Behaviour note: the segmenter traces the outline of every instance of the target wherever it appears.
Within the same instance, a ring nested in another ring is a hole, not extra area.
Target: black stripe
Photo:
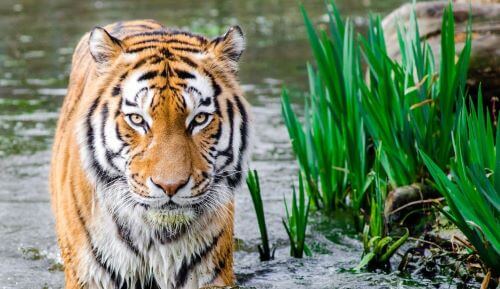
[[[150,31],[138,33],[135,33],[131,35],[125,37],[123,40],[124,41],[131,38],[143,36],[155,36],[164,35],[168,35],[168,32],[164,30],[153,30],[155,31]]]
[[[210,284],[214,282],[219,276],[220,273],[226,268],[227,264],[226,260],[229,258],[231,258],[231,251],[228,246],[225,251],[224,253],[218,261],[214,270],[213,271],[212,277],[209,283],[208,281],[208,284]]]
[[[105,265],[101,262],[101,258],[95,254],[96,249],[95,248],[93,244],[92,238],[89,231],[87,227],[87,224],[82,214],[82,211],[80,207],[76,198],[74,184],[70,178],[71,195],[72,193],[74,201],[74,205],[77,215],[78,219],[84,230],[87,242],[90,246],[92,255],[97,264],[105,271],[107,272],[107,269]],[[117,285],[115,286],[119,286],[113,281],[115,280],[111,280]]]
[[[95,138],[94,131],[92,126],[91,119],[93,115],[96,110],[99,103],[99,98],[96,98],[92,104],[90,108],[86,118],[87,132],[86,131],[87,137],[87,146],[91,154],[92,159],[91,160],[91,168],[95,171],[97,179],[103,183],[108,184],[112,182],[118,178],[112,177],[108,174],[97,160],[95,153],[95,143],[94,145]]]
[[[195,92],[198,96],[202,97],[200,96],[202,95],[200,91],[194,87],[190,86],[188,90],[188,93]]]
[[[190,66],[194,68],[197,68],[198,66],[197,64],[187,57],[183,56],[180,56],[179,59],[184,62]]]
[[[183,79],[194,79],[195,77],[194,75],[186,71],[177,69],[174,69],[175,74],[180,78]]]
[[[148,59],[148,57],[146,57],[144,58],[139,61],[133,66],[132,70],[135,70],[139,68],[140,67],[145,64]]]
[[[162,54],[165,58],[170,59],[172,58],[172,55],[170,51],[166,48],[163,48],[159,50],[160,54]]]
[[[169,48],[173,50],[182,51],[195,53],[199,53],[202,51],[199,49],[186,47],[182,47],[174,46],[176,47],[171,47]]]
[[[240,151],[244,152],[247,148],[248,125],[248,116],[244,106],[239,96],[235,95],[235,99],[237,107],[240,112],[241,118],[241,124],[240,129],[241,139],[241,143],[242,143]]]
[[[189,37],[194,38],[201,42],[203,44],[207,43],[207,39],[202,36],[185,31],[177,30],[173,29],[169,29],[168,31],[168,35],[183,35]]]
[[[242,175],[241,170],[241,166],[238,164],[236,167],[235,172],[233,172],[230,176],[229,173],[225,173],[226,180],[229,187],[234,188],[238,186],[241,182]]]
[[[139,81],[148,80],[153,78],[157,76],[158,75],[158,71],[149,71],[145,73],[136,81]]]
[[[120,77],[120,81],[126,80],[125,79],[128,75],[129,70],[128,72],[128,70],[124,72]]]
[[[200,98],[199,107],[202,106],[209,106],[211,104],[212,100],[210,97],[208,97],[204,99],[202,98],[201,100]]]
[[[177,106],[179,113],[183,113],[186,107],[186,103],[184,97],[177,97],[176,99],[176,103],[178,104]]]
[[[211,137],[211,138],[216,140],[217,141],[218,141],[222,133],[222,125],[220,121],[218,124],[218,126],[217,131],[209,137]],[[216,149],[214,148],[210,148],[214,150]]]
[[[135,42],[129,45],[131,47],[144,44],[155,43],[160,43],[165,41],[166,40],[155,38],[149,38],[151,39],[140,40],[142,41]]]
[[[115,85],[112,89],[112,95],[113,97],[116,96],[120,95],[121,91],[121,89],[120,84]]]
[[[130,49],[125,51],[127,53],[137,53],[143,51],[147,49],[155,49],[159,47],[157,46],[141,46],[143,47],[139,47],[134,49]]]
[[[163,59],[163,58],[156,56],[152,56],[149,61],[149,63],[153,65],[156,64],[160,63]]]
[[[125,105],[130,106],[136,107],[139,105],[136,103],[132,102],[127,99],[125,99]]]
[[[233,160],[233,155],[234,151],[233,149],[234,127],[234,112],[233,103],[228,99],[226,103],[227,107],[227,111],[226,112],[228,116],[227,117],[228,120],[230,125],[230,133],[228,146],[223,150],[219,152],[219,155],[226,156],[227,158],[224,164],[218,169],[221,170],[228,166]]]
[[[183,41],[178,39],[166,39],[162,38],[152,37],[153,38],[144,39],[140,41],[136,42],[133,43],[129,45],[130,47],[143,44],[151,43],[170,44],[176,44],[187,45],[196,46],[198,45],[190,42]]]
[[[96,261],[100,266],[101,268],[105,270],[108,275],[109,275],[111,280],[115,286],[115,288],[124,289],[128,289],[127,283],[121,275],[110,267],[105,261],[102,254],[99,251],[95,246],[91,245],[92,251],[92,253]]]
[[[76,212],[79,220],[84,230],[86,237],[87,241],[91,248],[91,252],[94,259],[99,266],[110,275],[111,281],[115,284],[116,288],[119,288],[121,281],[116,278],[117,277],[110,269],[103,260],[102,256],[97,249],[93,244],[92,238],[89,231],[87,227],[87,223],[83,217],[81,209],[76,198],[75,193],[74,182],[70,181],[71,192],[73,196]]]
[[[200,153],[203,158],[204,158],[207,163],[211,163],[211,158],[207,157],[209,156],[212,157],[212,155],[208,152],[202,152]]]
[[[118,139],[123,143],[124,143],[124,141],[120,134],[118,125],[116,125],[115,128],[115,133]],[[126,145],[124,144],[122,144],[122,148],[118,151],[120,152],[124,149]]]
[[[239,96],[235,95],[234,97],[236,102],[237,107],[240,112],[241,118],[240,132],[241,140],[241,146],[239,150],[239,153],[236,168],[235,167],[236,172],[232,176],[228,177],[228,185],[231,187],[235,187],[240,184],[242,177],[242,166],[243,156],[247,149],[248,143],[247,145],[248,131],[248,117],[247,113]]]
[[[221,114],[220,104],[218,98],[217,99],[214,95],[214,107],[215,111],[214,111],[218,116],[222,118],[222,112]]]
[[[213,97],[215,98],[219,95],[221,94],[222,90],[220,86],[216,81],[213,75],[206,70],[204,70],[204,72],[210,79],[212,84],[213,90],[214,88],[214,93]]]
[[[161,289],[157,282],[154,278],[151,278],[148,282],[147,280],[145,284],[143,285],[138,282],[135,289]]]
[[[217,37],[216,39],[212,40],[212,42],[214,45],[215,46],[216,46],[225,39],[223,38],[225,37]]]
[[[112,216],[113,220],[115,223],[117,227],[118,234],[123,243],[125,243],[130,250],[138,257],[142,259],[143,259],[143,257],[140,253],[139,249],[137,247],[134,243],[130,235],[131,233],[130,228],[123,226],[119,220],[118,216],[114,213],[113,212],[109,212]]]
[[[87,238],[87,240],[91,245],[91,238],[90,233],[87,227],[87,224],[84,218],[83,217],[81,208],[75,194],[76,189],[74,185],[75,185],[72,178],[69,179],[70,183],[71,193],[74,200],[74,206],[76,210],[78,218],[84,230],[85,234]]]
[[[109,150],[106,143],[105,128],[106,124],[106,120],[108,117],[109,113],[108,104],[104,102],[103,107],[101,113],[102,120],[101,121],[101,139],[102,145],[105,151],[105,156],[108,163],[112,168],[118,172],[122,172],[121,171],[113,162],[114,154],[111,150]]]
[[[191,270],[193,270],[195,266],[199,264],[203,258],[207,256],[216,246],[218,242],[224,231],[225,230],[221,230],[221,232],[212,239],[212,242],[197,253],[195,253],[189,257],[189,260],[183,259],[181,266],[176,275],[176,279],[174,288],[182,288],[185,284],[187,280],[189,274]]]

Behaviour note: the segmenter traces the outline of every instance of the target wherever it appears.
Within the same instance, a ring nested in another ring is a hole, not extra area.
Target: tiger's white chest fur
[[[92,221],[87,225],[91,242],[85,249],[80,252],[80,274],[82,283],[87,284],[89,289],[139,288],[184,289],[197,288],[212,283],[217,276],[213,276],[215,266],[210,251],[216,244],[224,229],[219,222],[214,222],[213,217],[209,215],[200,217],[193,225],[182,234],[170,240],[167,231],[161,232],[152,228],[144,222],[144,214],[146,209],[140,206],[118,210],[115,215],[98,204],[94,206]]]

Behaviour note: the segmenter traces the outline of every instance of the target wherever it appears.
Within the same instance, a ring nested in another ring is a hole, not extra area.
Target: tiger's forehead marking
[[[139,71],[136,71],[127,78],[122,85],[123,89],[123,100],[135,104],[139,107],[143,109],[147,107],[151,104],[153,92],[154,89],[150,89],[149,84],[147,80],[141,80],[142,75],[143,77],[143,72]]]
[[[121,85],[122,97],[122,110],[125,114],[136,113],[142,115],[150,125],[153,120],[151,114],[157,106],[162,105],[164,97],[167,92],[159,87],[178,90],[168,94],[174,102],[178,104],[179,108],[188,114],[188,120],[195,113],[202,112],[213,113],[215,109],[215,99],[217,90],[212,76],[203,73],[194,68],[185,65],[178,68],[172,68],[173,73],[163,75],[158,67],[154,68],[150,67],[136,70],[128,75]],[[184,84],[182,85],[171,85],[180,81]]]
[[[210,78],[196,71],[191,71],[194,77],[189,79],[188,79],[186,88],[182,95],[185,101],[187,110],[191,112],[195,111],[200,105],[207,102],[207,99],[214,98],[214,89],[211,82]],[[213,101],[210,102],[213,103]]]
[[[122,84],[122,101],[121,108],[123,113],[128,114],[133,114],[131,113],[139,114],[150,124],[153,122],[152,118],[149,113],[149,109],[153,101],[155,93],[155,89],[150,88],[147,80],[141,80],[141,78],[144,74],[144,71],[136,71],[128,76],[126,80]]]

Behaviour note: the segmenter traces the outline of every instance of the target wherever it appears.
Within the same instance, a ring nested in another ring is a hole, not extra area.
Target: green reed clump
[[[304,111],[304,123],[300,122],[292,107],[286,90],[283,91],[282,104],[282,111],[296,157],[307,184],[308,192],[317,208],[330,212],[340,207],[346,207],[346,197],[348,193],[354,208],[359,209],[370,180],[367,174],[368,170],[367,146],[361,108],[359,83],[362,78],[359,53],[359,45],[355,42],[353,26],[350,21],[343,21],[332,1],[328,11],[329,21],[329,34],[325,31],[317,32],[302,6],[302,11],[309,39],[317,67],[307,66],[310,88],[309,94]]]
[[[421,41],[415,13],[412,14],[408,30],[399,26],[398,39],[402,59],[397,61],[390,58],[387,51],[382,25],[379,17],[371,17],[366,38],[362,36],[355,37],[352,22],[342,20],[334,2],[328,4],[328,31],[321,30],[317,32],[303,7],[304,22],[315,61],[315,66],[308,65],[309,91],[303,114],[303,122],[295,113],[286,90],[282,93],[282,113],[301,172],[307,184],[308,193],[317,208],[327,212],[341,208],[351,207],[356,212],[370,212],[370,197],[366,193],[373,179],[369,173],[373,165],[373,148],[381,148],[381,174],[388,177],[390,189],[420,181],[427,176],[427,170],[417,150],[418,146],[429,152],[441,168],[446,167],[452,154],[452,144],[450,134],[456,124],[456,113],[459,92],[464,91],[471,48],[471,39],[469,33],[462,51],[455,62],[454,21],[451,5],[445,9],[443,16],[440,69],[436,68],[434,57],[429,45]],[[366,63],[367,71],[363,72],[361,59]]]
[[[449,175],[422,149],[420,153],[434,180],[438,189],[445,198],[447,206],[441,209],[442,213],[458,227],[464,234],[484,263],[496,276],[500,276],[500,140],[500,129],[496,128],[496,135],[494,131],[494,126],[489,116],[481,107],[482,98],[479,94],[478,108],[471,102],[469,112],[464,105],[459,114],[456,129],[452,135],[454,154]]]
[[[313,256],[305,241],[309,214],[310,202],[306,196],[305,187],[301,174],[299,174],[299,189],[298,198],[294,186],[292,186],[293,194],[290,209],[287,204],[286,200],[284,200],[286,214],[286,218],[282,218],[282,222],[289,238],[290,244],[290,256],[297,258],[302,258],[304,253],[308,256]]]
[[[451,134],[456,122],[456,111],[460,90],[464,92],[471,47],[470,32],[464,47],[455,63],[454,23],[453,12],[450,4],[444,11],[442,23],[440,72],[436,68],[433,55],[429,45],[421,42],[415,13],[413,13],[410,22],[410,30],[398,29],[399,44],[402,58],[400,63],[389,58],[387,51],[380,17],[371,17],[367,37],[360,37],[363,55],[368,67],[368,80],[361,82],[362,106],[367,130],[377,145],[382,143],[382,165],[393,186],[409,185],[425,175],[425,166],[418,154],[417,147],[425,148],[442,169],[447,165],[451,156]]]
[[[370,17],[367,35],[355,37],[352,22],[343,20],[333,2],[328,2],[328,30],[316,31],[303,7],[302,11],[311,48],[315,61],[315,66],[308,65],[309,94],[306,100],[302,122],[294,110],[285,89],[282,96],[282,113],[308,194],[318,209],[328,212],[339,208],[350,207],[364,216],[367,223],[364,236],[365,252],[360,267],[379,267],[383,264],[387,264],[390,257],[408,237],[408,233],[394,241],[384,227],[383,210],[387,191],[419,181],[425,181],[431,171],[447,169],[453,154],[453,140],[451,136],[460,122],[457,112],[466,81],[471,48],[471,37],[468,31],[464,47],[457,58],[455,54],[454,17],[451,4],[444,10],[442,19],[440,65],[438,70],[430,45],[421,41],[415,11],[411,16],[408,28],[401,26],[397,29],[401,60],[393,60],[388,53],[380,17]],[[374,151],[378,151],[377,164],[374,169]],[[419,153],[419,148],[429,154],[427,159]],[[433,160],[436,167],[429,167],[428,160]],[[367,64],[364,72],[361,63]]]
[[[264,211],[261,193],[260,183],[258,174],[256,170],[249,170],[246,180],[247,185],[251,195],[258,222],[261,239],[262,244],[258,246],[259,253],[261,261],[266,261],[270,260],[274,258],[274,250],[272,253],[270,248],[266,224]]]

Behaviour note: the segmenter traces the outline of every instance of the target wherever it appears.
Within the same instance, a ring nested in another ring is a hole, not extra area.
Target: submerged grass
[[[271,252],[267,230],[264,211],[259,178],[257,170],[249,170],[246,181],[248,187],[251,195],[258,222],[261,239],[262,244],[258,246],[259,253],[261,261],[268,261],[274,258],[274,252],[275,251]]]
[[[494,126],[489,116],[479,104],[477,110],[472,102],[469,111],[464,105],[459,114],[457,128],[453,134],[453,146],[455,155],[452,161],[450,174],[448,176],[424,150],[420,151],[423,159],[436,183],[437,188],[446,199],[447,206],[441,209],[444,215],[454,223],[464,234],[484,263],[495,276],[500,276],[500,153],[500,131],[497,127],[495,136]],[[483,103],[480,95],[478,103]]]
[[[299,189],[298,198],[294,186],[291,187],[293,191],[290,209],[285,199],[284,200],[286,214],[286,218],[282,218],[282,222],[289,238],[290,244],[290,253],[292,257],[299,258],[303,257],[304,253],[308,256],[313,256],[305,241],[306,237],[306,231],[308,222],[310,203],[306,196],[305,185],[300,174],[299,175]]]

